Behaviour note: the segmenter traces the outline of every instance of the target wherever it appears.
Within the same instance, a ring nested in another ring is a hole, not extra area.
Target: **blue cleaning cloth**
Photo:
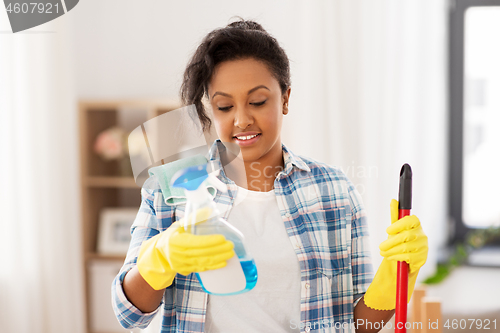
[[[170,186],[170,182],[174,174],[181,169],[191,166],[205,164],[209,161],[205,156],[199,154],[193,156],[174,161],[166,164],[151,168],[148,171],[149,175],[157,178],[166,204],[173,206],[186,203],[186,199],[184,189],[180,188],[174,188]],[[212,197],[215,197],[216,191],[215,187],[208,185],[207,187]]]

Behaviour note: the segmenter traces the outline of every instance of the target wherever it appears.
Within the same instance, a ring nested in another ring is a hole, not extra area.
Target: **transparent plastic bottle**
[[[196,235],[221,234],[234,243],[235,256],[227,261],[227,265],[219,269],[196,273],[204,291],[213,295],[234,295],[246,292],[254,288],[257,282],[257,269],[254,261],[244,244],[244,237],[241,232],[222,218],[213,200],[204,183],[208,182],[222,191],[227,191],[225,185],[213,175],[209,175],[207,171],[207,164],[185,168],[177,172],[173,177],[170,186],[184,189],[187,199],[185,215],[186,219],[184,226],[186,231]],[[196,221],[197,213],[201,210],[205,210],[209,215],[208,220]]]

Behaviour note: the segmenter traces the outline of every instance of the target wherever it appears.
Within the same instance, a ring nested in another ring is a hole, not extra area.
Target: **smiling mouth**
[[[241,141],[245,141],[250,140],[256,137],[261,135],[260,133],[258,134],[251,135],[245,136],[236,136],[232,137],[235,138]]]

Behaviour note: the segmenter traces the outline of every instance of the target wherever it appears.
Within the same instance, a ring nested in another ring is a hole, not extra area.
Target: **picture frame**
[[[100,211],[97,252],[102,255],[106,255],[125,256],[128,250],[131,238],[130,229],[138,213],[138,208],[105,208]]]

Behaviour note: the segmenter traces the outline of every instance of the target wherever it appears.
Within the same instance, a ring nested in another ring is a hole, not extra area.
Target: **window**
[[[451,2],[450,21],[449,75],[450,99],[450,150],[449,207],[454,226],[453,241],[462,240],[470,228],[484,228],[492,226],[500,226],[500,0],[455,0]]]

